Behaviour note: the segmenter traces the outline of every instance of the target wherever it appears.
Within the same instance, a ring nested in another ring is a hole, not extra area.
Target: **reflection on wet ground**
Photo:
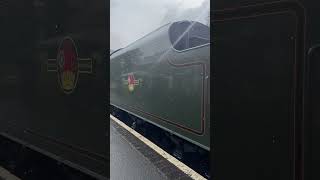
[[[110,165],[111,179],[143,179],[150,180],[148,179],[159,180],[166,179],[166,177],[147,159],[134,147],[130,145],[127,139],[117,131],[115,123],[112,121],[110,121]]]

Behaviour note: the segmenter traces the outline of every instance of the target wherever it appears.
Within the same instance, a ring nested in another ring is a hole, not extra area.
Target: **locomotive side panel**
[[[163,31],[165,28],[141,40],[121,54],[121,50],[115,57],[111,57],[111,61],[110,100],[112,104],[135,115],[139,116],[150,122],[174,133],[206,149],[209,149],[209,132],[208,105],[207,93],[209,71],[206,69],[209,65],[209,45],[188,50],[184,52],[180,52],[172,49],[168,37],[168,32]]]
[[[297,85],[300,69],[299,65],[302,60],[299,56],[301,50],[299,45],[301,38],[301,33],[298,29],[298,16],[294,10],[282,9],[271,12],[263,12],[271,9],[264,7],[256,11],[249,9],[235,10],[231,13],[227,10],[221,11],[215,23],[216,30],[215,34],[216,44],[213,51],[213,57],[215,66],[213,71],[215,75],[214,84],[214,118],[215,128],[212,132],[215,144],[215,174],[216,178],[234,179],[240,177],[246,177],[246,179],[292,179],[296,172],[295,167],[296,154],[295,147],[295,124],[300,120],[297,116],[296,104],[298,100]],[[230,168],[236,173],[230,174]]]
[[[0,133],[36,150],[93,176],[103,179],[109,176],[108,167],[108,126],[106,114],[108,103],[105,84],[107,63],[103,58],[106,48],[105,18],[104,16],[105,8],[103,0],[88,4],[84,0],[76,3],[68,1],[60,1],[23,2],[18,0],[8,3],[8,10],[1,22],[1,50],[2,58],[0,62],[1,109],[0,116]]]

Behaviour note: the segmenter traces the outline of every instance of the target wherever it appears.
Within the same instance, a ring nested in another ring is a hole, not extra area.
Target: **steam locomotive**
[[[210,31],[209,27],[201,23],[194,21],[178,21],[164,25],[124,48],[112,52],[110,56],[110,104],[116,108],[126,112],[156,126],[189,142],[205,150],[210,150],[210,86]]]

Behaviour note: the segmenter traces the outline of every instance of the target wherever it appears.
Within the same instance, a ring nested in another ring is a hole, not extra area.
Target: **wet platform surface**
[[[0,165],[0,180],[19,180],[21,179],[17,177],[2,167]]]
[[[110,178],[113,179],[152,179],[157,180],[166,179],[166,177],[162,174],[159,171],[152,163],[138,152],[125,138],[122,134],[117,131],[116,125],[111,120],[110,125],[110,168],[111,166],[110,173],[111,171]]]
[[[114,121],[110,118],[110,168],[111,166],[110,173],[111,171],[110,178],[113,179],[130,179],[144,180],[180,179],[192,179],[181,171],[175,166],[157,153],[152,149]]]

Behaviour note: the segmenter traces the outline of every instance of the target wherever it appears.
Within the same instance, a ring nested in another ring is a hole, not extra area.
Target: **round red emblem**
[[[69,37],[65,37],[60,44],[58,50],[57,61],[57,65],[58,79],[61,89],[67,94],[69,94],[73,92],[76,87],[78,79],[79,71],[78,66],[79,68],[77,49],[73,40]]]

